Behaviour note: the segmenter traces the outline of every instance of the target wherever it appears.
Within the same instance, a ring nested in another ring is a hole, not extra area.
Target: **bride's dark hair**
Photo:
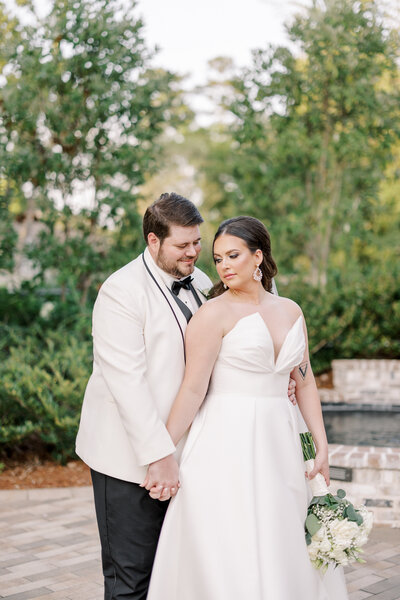
[[[255,253],[259,248],[263,254],[263,262],[259,265],[262,272],[262,278],[261,282],[263,286],[267,291],[271,292],[272,288],[272,279],[277,273],[277,267],[271,253],[271,245],[270,236],[266,228],[260,220],[249,216],[240,216],[223,221],[220,225],[214,237],[212,249],[214,250],[215,241],[222,235],[227,234],[240,238],[245,242],[251,253]],[[226,290],[221,281],[214,285],[210,292],[209,297],[212,298],[220,295]]]

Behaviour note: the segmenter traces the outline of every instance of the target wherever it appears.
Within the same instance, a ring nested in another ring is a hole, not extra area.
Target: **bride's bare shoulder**
[[[297,318],[301,315],[303,314],[301,308],[296,302],[289,298],[280,296],[276,296],[276,299],[286,311],[290,314],[295,318]]]
[[[219,326],[222,322],[223,318],[226,313],[226,302],[221,295],[208,301],[200,307],[191,320],[189,325],[192,324],[208,326]]]

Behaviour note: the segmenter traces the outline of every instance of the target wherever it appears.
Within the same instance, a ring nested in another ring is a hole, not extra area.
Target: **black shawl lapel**
[[[148,259],[146,261],[146,253],[149,250],[146,250],[142,255],[143,264],[146,272],[152,285],[154,285],[158,290],[160,294],[169,307],[174,317],[181,334],[184,352],[185,352],[184,341],[184,327],[186,324],[186,318],[183,322],[184,315],[174,301],[165,284],[154,270],[151,263]]]

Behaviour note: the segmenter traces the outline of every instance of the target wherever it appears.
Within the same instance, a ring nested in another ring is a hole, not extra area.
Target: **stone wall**
[[[370,359],[343,359],[332,361],[333,379],[334,389],[319,389],[322,403],[338,403],[361,404],[389,406],[394,405],[400,405],[400,360]]]
[[[355,446],[346,446],[329,444],[329,462],[332,467],[343,467],[350,468],[352,472],[352,482],[331,480],[331,489],[334,494],[340,488],[345,490],[350,501],[356,504],[366,504],[374,514],[374,520],[375,524],[389,525],[393,527],[400,527],[400,448],[386,448]]]
[[[331,467],[337,467],[351,470],[352,481],[340,481],[332,478],[331,489],[335,494],[338,488],[344,488],[350,500],[356,504],[365,504],[374,512],[375,523],[400,527],[400,448],[394,448],[329,444],[329,460]],[[385,407],[400,406],[400,360],[341,359],[332,361],[333,381],[333,389],[319,389],[322,403],[341,403],[357,405],[367,405],[385,409]]]

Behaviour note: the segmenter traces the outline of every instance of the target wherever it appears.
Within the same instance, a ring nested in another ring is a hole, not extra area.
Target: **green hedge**
[[[6,326],[1,327],[2,349],[3,359],[0,365],[0,402],[2,417],[0,429],[0,448],[6,453],[19,448],[39,447],[60,462],[64,462],[69,458],[74,456],[74,445],[84,390],[90,373],[92,352],[90,335],[87,326],[81,330],[72,330],[62,327],[52,330],[35,325],[28,334],[27,328]]]
[[[376,273],[362,279],[355,279],[345,282],[340,277],[323,291],[315,289],[300,280],[292,281],[288,284],[279,286],[280,294],[290,297],[301,305],[306,319],[308,328],[310,353],[313,369],[316,374],[329,369],[333,359],[344,358],[400,358],[400,270],[395,266],[390,274]]]

